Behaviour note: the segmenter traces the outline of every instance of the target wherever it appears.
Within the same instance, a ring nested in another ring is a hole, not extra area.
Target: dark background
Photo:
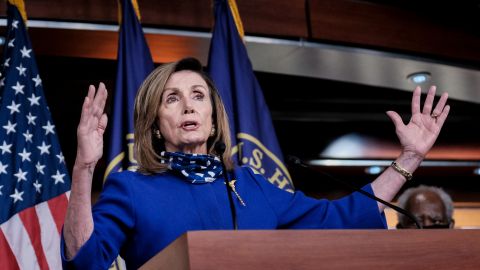
[[[278,38],[295,41],[308,41],[406,55],[412,58],[425,58],[431,61],[480,70],[480,0],[446,1],[421,1],[297,0],[239,0],[237,3],[247,35]],[[292,154],[306,160],[324,158],[320,154],[334,139],[347,134],[357,134],[374,138],[380,143],[398,144],[392,124],[384,112],[395,109],[407,122],[410,115],[410,92],[401,90],[289,75],[256,72],[270,109],[279,141],[285,155]],[[117,32],[80,29],[30,28],[29,32],[47,97],[69,170],[74,162],[76,146],[76,130],[82,102],[89,84],[104,83],[113,91],[116,72],[116,52],[118,39]],[[480,176],[474,174],[473,169],[480,166],[480,106],[478,101],[450,100],[451,113],[437,142],[438,147],[462,146],[472,153],[467,161],[476,162],[478,166],[456,167],[422,167],[415,172],[414,180],[404,187],[422,183],[443,186],[452,194],[456,202],[480,203]],[[209,32],[213,24],[212,0],[169,1],[165,0],[139,0],[143,25],[151,28]],[[117,1],[63,0],[53,1],[43,0],[25,0],[29,20],[94,23],[101,25],[117,25]],[[194,41],[188,44],[181,36],[166,40],[161,35],[146,34],[156,65],[190,55],[198,57],[205,63],[208,44]],[[350,191],[327,179],[302,170],[290,167],[295,186],[313,196],[335,198]],[[358,185],[371,181],[375,176],[366,174],[363,167],[317,167],[337,177]],[[96,171],[94,190],[100,191],[105,163],[101,160]],[[451,148],[447,155],[438,159],[459,161],[456,148]],[[111,94],[106,107],[107,114],[111,111]],[[5,6],[0,4],[0,14],[5,17]],[[471,86],[476,92],[480,86]],[[0,27],[0,34],[6,30]]]
[[[272,114],[275,129],[284,155],[294,155],[306,160],[322,158],[320,154],[329,143],[340,136],[353,133],[363,134],[397,144],[394,126],[384,112],[394,110],[401,114],[405,122],[409,120],[411,93],[392,89],[376,88],[342,82],[258,72],[257,76]],[[74,162],[76,147],[76,129],[79,119],[83,98],[90,84],[98,85],[99,82],[104,82],[109,90],[113,92],[116,73],[116,61],[95,59],[39,56],[37,60],[43,81],[46,97],[56,125],[60,142],[70,171]],[[434,169],[421,168],[417,172],[413,181],[407,184],[404,188],[421,184],[442,186],[451,193],[456,201],[470,202],[480,200],[480,177],[473,174],[471,168]],[[480,110],[480,105],[462,101],[450,100],[451,113],[437,142],[440,145],[467,143],[476,144],[480,135],[480,127],[477,120]],[[293,167],[287,163],[296,188],[316,197],[336,198],[350,192],[334,181],[305,170]],[[331,168],[318,168],[336,177],[360,186],[373,180],[376,176],[366,174],[364,167],[353,167]],[[102,159],[96,169],[94,187],[95,191],[100,191],[106,161]],[[106,107],[107,115],[111,113],[112,95],[109,95]],[[105,138],[110,136],[108,129]]]

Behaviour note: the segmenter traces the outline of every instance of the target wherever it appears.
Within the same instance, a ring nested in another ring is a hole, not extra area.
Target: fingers
[[[418,113],[420,113],[421,92],[421,89],[418,85],[413,92],[411,108],[412,112],[412,115]]]
[[[449,110],[449,106],[446,105],[448,98],[448,93],[443,93],[435,107],[432,112],[432,109],[435,97],[436,90],[436,86],[431,86],[429,90],[423,106],[422,114],[435,118],[435,121],[439,121],[440,126],[442,125],[448,115]],[[420,87],[417,86],[414,92],[412,100],[412,114],[419,113],[420,111],[420,98],[421,92]]]
[[[80,125],[87,125],[89,121],[90,117],[94,116],[100,119],[102,116],[108,94],[104,84],[100,83],[97,92],[92,84],[89,86],[88,93],[84,100],[82,107],[82,111],[80,121]]]
[[[437,123],[441,129],[448,115],[450,110],[450,106],[448,105],[446,105],[441,113],[437,118]],[[437,106],[438,108],[438,105]]]
[[[434,98],[435,98],[436,86],[431,86],[429,90],[424,104],[422,113],[425,114],[429,115],[431,114]]]
[[[102,116],[104,109],[107,97],[107,91],[104,84],[100,83],[98,87],[98,89],[92,104],[93,108],[93,115],[94,115],[100,118]]]
[[[443,93],[440,99],[431,114],[434,115],[440,116],[442,113],[444,109],[446,103],[448,99],[448,93]]]
[[[98,125],[98,129],[101,135],[103,135],[106,129],[108,121],[108,118],[106,114],[104,113],[101,117]]]
[[[387,111],[386,113],[390,118],[394,124],[397,129],[403,126],[404,125],[403,121],[398,113],[397,113],[393,111]]]
[[[84,100],[82,107],[81,117],[80,120],[80,124],[86,124],[88,121],[88,116],[90,111],[91,103],[93,99],[95,92],[95,87],[92,85],[90,85],[89,88],[87,95]]]
[[[95,87],[93,85],[89,85],[88,94],[87,92],[87,97],[91,100],[93,100],[95,95]]]

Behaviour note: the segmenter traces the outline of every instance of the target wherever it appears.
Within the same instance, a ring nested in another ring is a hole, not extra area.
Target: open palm
[[[77,129],[77,139],[78,143],[77,148],[77,157],[76,162],[83,165],[95,165],[98,160],[102,157],[103,151],[103,137],[107,124],[107,117],[104,111],[104,109],[107,97],[107,91],[104,84],[100,83],[97,92],[92,84],[90,85],[87,97],[86,96],[83,104],[80,122]]]
[[[436,87],[432,86],[429,90],[422,111],[420,106],[421,100],[421,90],[418,86],[414,91],[412,99],[412,117],[407,125],[404,124],[401,118],[396,112],[390,111],[386,112],[392,120],[396,128],[396,133],[402,146],[404,152],[409,152],[424,158],[435,142],[448,115],[450,108],[446,103],[448,98],[448,93],[443,94],[432,112],[434,99],[435,97]]]

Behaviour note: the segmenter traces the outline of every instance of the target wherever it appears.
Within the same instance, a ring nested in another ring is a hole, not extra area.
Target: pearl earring
[[[162,139],[162,137],[160,133],[159,129],[155,129],[157,128],[153,129],[153,133],[156,138],[158,139]]]

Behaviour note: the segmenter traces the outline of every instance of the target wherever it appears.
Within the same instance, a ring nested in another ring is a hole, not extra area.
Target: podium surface
[[[180,237],[146,263],[139,269],[186,269],[227,269],[231,270],[242,269],[400,269],[480,269],[480,230],[453,230],[444,229],[440,230],[275,230],[253,231],[198,231],[186,233]]]

